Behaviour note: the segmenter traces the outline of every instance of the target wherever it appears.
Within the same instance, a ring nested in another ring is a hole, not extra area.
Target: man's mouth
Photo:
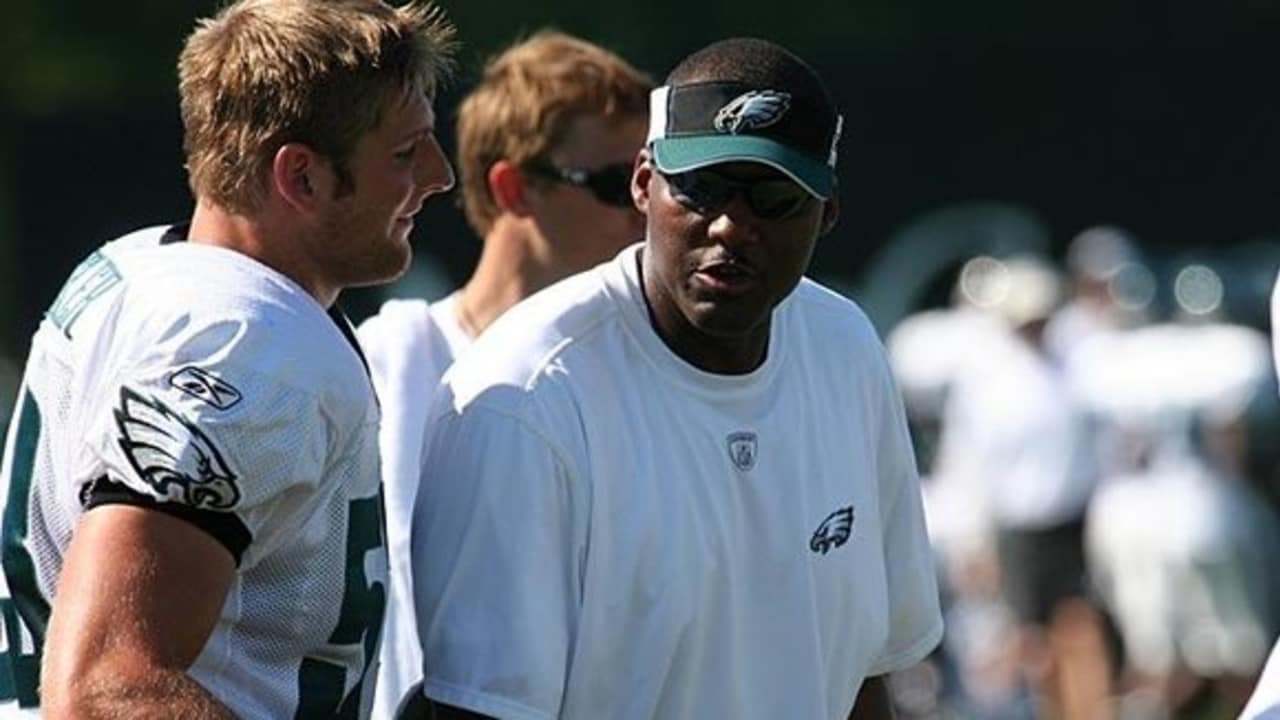
[[[736,259],[706,261],[695,268],[694,277],[698,284],[707,289],[719,292],[742,292],[754,286],[758,278],[758,273],[754,266],[744,261]]]

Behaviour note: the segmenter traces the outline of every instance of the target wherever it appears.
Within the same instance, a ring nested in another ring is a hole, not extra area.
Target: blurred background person
[[[1071,357],[1077,394],[1105,423],[1111,442],[1103,479],[1089,509],[1087,548],[1096,588],[1114,622],[1120,654],[1117,709],[1121,718],[1235,716],[1277,630],[1277,577],[1270,558],[1280,539],[1275,508],[1263,491],[1266,478],[1274,473],[1274,437],[1275,399],[1265,332],[1232,322],[1222,303],[1216,276],[1207,266],[1190,264],[1178,269],[1174,286],[1176,307],[1172,319],[1086,340]]]
[[[468,221],[484,243],[478,266],[462,288],[437,301],[391,300],[359,327],[358,336],[367,354],[384,413],[380,439],[387,506],[387,530],[390,559],[390,590],[374,717],[389,717],[410,686],[422,676],[414,613],[409,558],[409,518],[420,474],[421,445],[433,393],[444,371],[470,342],[512,305],[557,280],[603,261],[643,236],[643,218],[633,205],[629,190],[632,163],[645,138],[650,79],[615,54],[589,42],[560,32],[543,31],[504,50],[486,63],[480,82],[462,102],[457,123],[462,202]]]
[[[1141,322],[1149,273],[1141,263],[1137,247],[1130,233],[1116,226],[1094,226],[1086,229],[1074,237],[1067,248],[1066,259],[1067,278],[1065,299],[1046,324],[1043,343],[1050,356],[1059,364],[1067,363],[1071,352],[1092,336],[1135,326]]]
[[[1088,599],[1084,550],[1084,515],[1098,476],[1092,425],[1046,346],[1044,328],[1063,298],[1063,279],[1049,263],[1030,255],[999,260],[982,256],[966,263],[957,288],[962,299],[988,312],[999,325],[988,330],[981,363],[971,363],[955,377],[944,412],[934,478],[966,488],[973,510],[989,522],[989,548],[993,550],[1000,594],[1013,616],[1008,661],[1021,670],[1045,717],[1096,718],[1104,711],[1109,689],[1108,664],[1100,617]]]

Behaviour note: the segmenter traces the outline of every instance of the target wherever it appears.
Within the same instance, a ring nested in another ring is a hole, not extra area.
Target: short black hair
[[[717,41],[689,55],[669,73],[666,83],[671,86],[679,86],[702,82],[737,82],[756,87],[785,90],[825,114],[836,115],[835,105],[825,85],[815,70],[806,62],[782,46],[764,39],[739,37]]]

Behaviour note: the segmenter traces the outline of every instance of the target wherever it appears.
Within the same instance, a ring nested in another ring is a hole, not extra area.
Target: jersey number
[[[21,707],[34,707],[38,705],[40,657],[50,609],[37,587],[34,563],[24,544],[28,529],[28,499],[40,426],[39,408],[30,392],[23,388],[21,406],[10,449],[8,487],[0,539],[0,555],[9,596],[0,598],[0,702],[16,699]]]
[[[386,591],[383,583],[369,578],[365,569],[365,559],[369,553],[383,547],[381,493],[374,497],[351,502],[346,553],[345,588],[337,625],[328,640],[329,644],[340,646],[362,645],[364,663],[358,680],[350,692],[345,692],[347,670],[345,666],[313,658],[304,658],[299,671],[299,705],[295,718],[349,718],[353,720],[358,717],[364,686],[370,675],[378,645],[386,603]]]

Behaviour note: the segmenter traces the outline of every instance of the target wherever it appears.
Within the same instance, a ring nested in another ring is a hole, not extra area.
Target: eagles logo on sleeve
[[[121,387],[121,406],[113,412],[121,434],[119,445],[140,478],[150,485],[161,500],[176,501],[195,508],[215,510],[234,508],[240,498],[240,492],[235,483],[236,477],[227,466],[219,451],[202,431],[154,398],[145,398],[126,387]]]
[[[784,92],[768,90],[759,90],[742,94],[721,108],[714,117],[713,124],[716,130],[722,133],[737,134],[743,131],[748,131],[767,127],[779,121],[790,107],[791,95]]]

